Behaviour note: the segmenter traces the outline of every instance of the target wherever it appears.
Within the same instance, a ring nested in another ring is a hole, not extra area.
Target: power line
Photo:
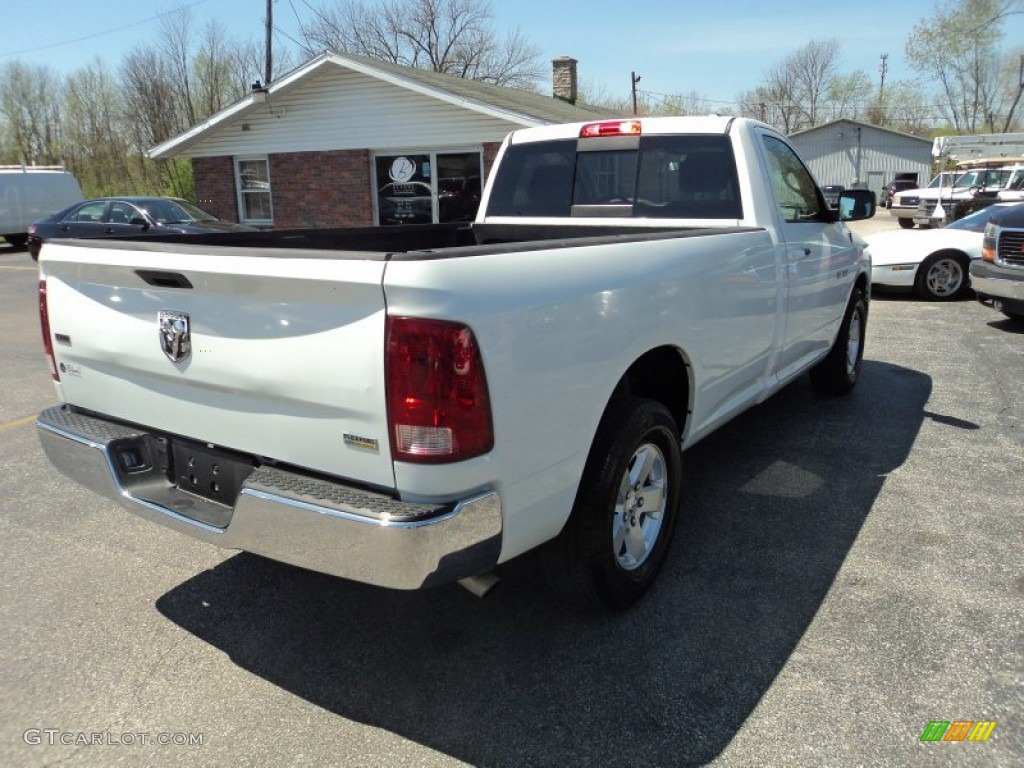
[[[208,0],[194,0],[194,1],[176,8],[156,14],[143,20],[79,37],[41,46],[9,52],[0,53],[0,58],[7,58],[56,48],[97,38],[143,25],[164,17],[196,6],[208,2]]]

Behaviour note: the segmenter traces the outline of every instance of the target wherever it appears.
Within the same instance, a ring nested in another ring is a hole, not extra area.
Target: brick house
[[[199,205],[222,218],[267,227],[326,227],[452,221],[472,218],[483,182],[504,136],[516,128],[598,119],[607,113],[576,103],[576,61],[566,56],[553,61],[553,97],[512,89],[346,54],[324,53],[263,88],[255,86],[251,93],[200,124],[148,151],[149,158],[191,158]]]

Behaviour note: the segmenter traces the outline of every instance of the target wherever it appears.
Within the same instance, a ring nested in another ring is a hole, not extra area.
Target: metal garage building
[[[793,134],[789,137],[807,163],[819,184],[866,188],[878,193],[897,173],[915,172],[922,187],[931,179],[932,140],[848,119],[842,119]]]

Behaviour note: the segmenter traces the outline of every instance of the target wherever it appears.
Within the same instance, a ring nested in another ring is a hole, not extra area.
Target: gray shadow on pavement
[[[659,584],[632,612],[613,616],[585,614],[557,602],[538,574],[535,557],[528,555],[502,568],[503,584],[483,601],[456,586],[411,593],[393,592],[339,580],[242,554],[200,574],[162,596],[156,605],[163,615],[224,653],[242,668],[330,712],[395,734],[474,765],[699,765],[715,758],[725,749],[780,672],[819,609],[889,473],[905,461],[920,427],[932,380],[920,372],[866,360],[861,382],[850,398],[817,398],[804,378],[686,452],[685,516]]]

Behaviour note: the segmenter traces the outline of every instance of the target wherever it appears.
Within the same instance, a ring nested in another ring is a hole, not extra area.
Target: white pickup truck
[[[50,241],[42,247],[39,289],[43,335],[61,405],[45,410],[36,422],[43,448],[59,471],[145,517],[196,538],[350,579],[404,590],[455,581],[484,592],[497,565],[544,544],[543,561],[557,590],[595,607],[625,609],[650,587],[664,560],[680,510],[681,451],[809,370],[817,390],[838,395],[853,387],[860,372],[870,289],[870,259],[842,221],[874,215],[873,195],[863,190],[843,191],[838,211],[830,210],[813,178],[785,138],[758,121],[715,116],[624,120],[528,129],[510,134],[499,151],[474,224],[172,236],[156,240]]]

